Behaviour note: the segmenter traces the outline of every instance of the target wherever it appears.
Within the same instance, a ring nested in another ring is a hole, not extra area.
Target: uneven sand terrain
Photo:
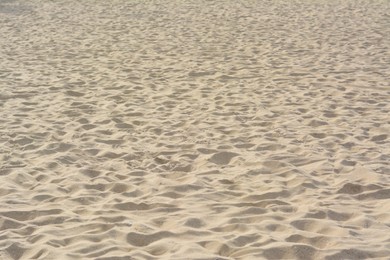
[[[386,0],[286,0],[282,1],[186,0],[131,1],[127,0],[52,0],[0,0],[0,259],[283,259],[386,259],[390,254],[390,2]]]

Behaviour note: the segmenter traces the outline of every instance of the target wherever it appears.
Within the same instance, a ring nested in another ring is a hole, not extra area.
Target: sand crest
[[[148,1],[2,0],[0,8],[0,259],[357,259],[386,259],[390,254],[390,3],[385,0],[365,1],[361,0],[191,1]]]

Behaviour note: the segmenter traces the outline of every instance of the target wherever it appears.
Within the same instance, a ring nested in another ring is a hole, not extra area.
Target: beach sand
[[[390,254],[390,1],[337,0],[251,1],[216,0],[150,1],[2,0],[0,8],[0,259],[301,259],[386,259]]]

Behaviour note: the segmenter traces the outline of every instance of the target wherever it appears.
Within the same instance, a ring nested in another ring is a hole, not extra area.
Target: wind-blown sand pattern
[[[0,259],[342,259],[387,258],[390,254],[390,5],[387,0],[363,1],[356,0],[214,1],[149,1],[1,0],[0,8]]]

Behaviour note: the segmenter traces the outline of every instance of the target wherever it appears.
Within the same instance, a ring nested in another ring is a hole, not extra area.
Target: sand
[[[151,1],[1,0],[0,9],[0,259],[284,259],[387,259],[390,253],[390,1],[337,0],[251,1],[215,0]]]

